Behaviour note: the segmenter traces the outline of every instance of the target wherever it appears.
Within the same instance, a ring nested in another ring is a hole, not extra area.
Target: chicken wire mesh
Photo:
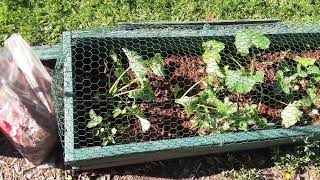
[[[159,150],[161,146],[147,147],[147,142],[158,141],[162,147],[178,147],[180,143],[190,143],[192,147],[197,148],[195,141],[207,141],[206,137],[216,137],[220,134],[235,134],[228,137],[219,136],[221,142],[237,142],[255,134],[236,134],[240,131],[255,131],[259,132],[263,129],[287,128],[297,126],[319,124],[320,92],[319,88],[320,74],[320,26],[304,27],[278,23],[260,25],[239,25],[213,26],[205,29],[193,28],[170,29],[166,25],[152,29],[139,28],[130,30],[102,29],[95,31],[77,31],[64,33],[63,48],[63,58],[57,62],[53,86],[54,97],[61,135],[66,147],[66,153],[71,153],[75,150],[80,150],[80,156],[91,157],[86,148],[107,146],[105,156],[125,155],[138,152]],[[290,133],[282,131],[263,131],[262,136],[253,140],[258,141],[264,137],[275,138],[275,134],[289,137]],[[101,149],[92,149],[95,158],[102,157]],[[195,139],[190,137],[200,137]]]

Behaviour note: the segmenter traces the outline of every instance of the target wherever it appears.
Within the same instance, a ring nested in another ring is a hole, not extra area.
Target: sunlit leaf
[[[146,62],[143,60],[142,56],[138,55],[138,53],[134,51],[129,50],[125,48],[123,48],[123,50],[125,53],[127,57],[129,62],[129,66],[133,71],[137,79],[142,83],[146,81],[146,77],[148,69],[147,66]]]
[[[122,115],[122,110],[119,108],[117,108],[113,110],[113,118],[115,118],[119,116],[121,113]]]
[[[225,47],[224,43],[214,40],[210,40],[210,41],[205,42],[202,44],[202,48],[203,47],[205,51],[210,52],[214,52],[218,53],[222,51]]]
[[[224,76],[224,75],[221,71],[219,66],[217,62],[213,59],[210,60],[210,57],[209,60],[207,64],[206,71],[208,75],[214,75],[220,78],[223,78]]]
[[[89,113],[90,119],[92,119],[88,122],[87,127],[88,128],[93,128],[97,126],[102,123],[103,118],[102,117],[97,115],[93,109],[91,109]]]
[[[138,118],[140,122],[142,129],[143,132],[147,132],[150,128],[151,127],[151,123],[145,118],[138,116]]]
[[[258,32],[248,31],[241,31],[237,33],[236,34],[235,41],[235,45],[237,49],[237,50],[241,55],[245,55],[249,54],[249,49],[255,47],[259,49],[265,49],[269,48],[270,42],[270,40],[263,34]]]
[[[310,74],[320,75],[320,71],[319,67],[318,67],[314,65],[310,66],[307,68],[307,73]]]
[[[292,82],[298,77],[298,74],[293,74],[292,76],[286,77],[284,76],[284,72],[280,70],[278,70],[276,74],[276,89],[278,90],[282,90],[284,93],[289,94],[290,94],[292,86]]]
[[[316,58],[307,58],[299,57],[294,60],[296,61],[305,67],[307,67],[311,65],[314,65],[315,61],[316,63]]]
[[[308,76],[308,73],[305,71],[300,71],[298,74],[298,76],[304,78]]]
[[[241,75],[243,74],[239,71],[235,71],[229,70],[225,80],[226,85],[229,91],[237,93],[240,93],[245,94],[250,92],[257,83],[259,83],[263,82],[264,73],[259,71],[258,70],[254,76],[246,75]]]
[[[112,128],[111,131],[112,135],[115,135],[117,133],[117,129],[116,128]]]
[[[240,32],[236,34],[235,41],[235,45],[237,50],[241,55],[245,55],[249,54],[249,50],[252,46],[253,44],[251,40],[251,32]]]
[[[303,107],[310,107],[312,104],[312,100],[311,102],[310,98],[302,98],[304,99],[300,99],[299,102]]]
[[[176,103],[182,105],[185,109],[188,114],[192,114],[195,110],[197,106],[198,97],[192,97],[184,96],[180,98],[175,100]]]
[[[252,35],[251,39],[254,46],[259,49],[268,49],[270,45],[270,41],[264,34],[257,32],[253,32]]]
[[[264,79],[264,72],[260,71],[256,71],[256,74],[254,76],[256,84],[257,83],[262,83]]]
[[[317,91],[316,88],[308,88],[306,91],[312,103],[316,105],[319,104],[320,104],[320,99],[317,95]]]
[[[290,127],[294,125],[299,121],[302,116],[303,112],[298,109],[297,104],[292,103],[290,104],[289,104],[283,109],[281,113],[282,123],[286,128]]]
[[[152,70],[155,75],[160,76],[164,77],[165,76],[164,67],[165,64],[162,57],[158,52],[154,57],[149,60],[149,66]]]

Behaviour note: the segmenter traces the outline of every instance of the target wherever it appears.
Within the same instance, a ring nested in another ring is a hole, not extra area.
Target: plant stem
[[[227,55],[229,58],[239,66],[242,72],[245,72],[245,68],[234,58],[230,55]]]
[[[120,92],[125,89],[129,87],[131,85],[139,81],[136,79],[135,79],[131,81],[126,85],[119,89]]]
[[[113,84],[109,90],[109,95],[112,91],[113,92],[114,89],[116,88],[120,81],[123,76],[128,72],[129,68],[127,68],[118,78]]]
[[[251,77],[254,73],[255,68],[254,70],[255,67],[253,66],[255,66],[256,56],[254,53],[253,58],[251,61],[250,67],[250,71]]]
[[[215,110],[217,110],[217,108],[212,107],[200,104],[198,104],[198,106],[210,109]]]
[[[208,77],[205,77],[203,78],[190,87],[182,96],[181,98],[186,96],[193,88],[199,84]]]
[[[131,90],[119,93],[114,95],[114,97],[115,97],[127,94],[133,92],[141,90],[139,89],[133,89],[135,90]]]

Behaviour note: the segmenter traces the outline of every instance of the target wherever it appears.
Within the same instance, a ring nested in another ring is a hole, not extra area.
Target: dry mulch
[[[37,168],[33,168],[32,164],[27,161],[23,158],[21,156],[15,149],[9,141],[7,141],[0,133],[0,180],[21,180],[19,179],[28,180],[39,180],[55,180],[64,179],[63,177],[64,171],[59,168],[47,168],[45,167],[46,165],[41,166]]]
[[[218,154],[169,160],[133,165],[102,169],[85,171],[72,171],[67,168],[62,168],[61,164],[61,151],[56,156],[55,167],[45,168],[45,165],[34,169],[31,164],[21,157],[11,144],[0,133],[0,180],[58,180],[66,179],[67,180],[111,180],[134,180],[138,179],[147,180],[178,179],[216,180],[225,179],[235,179],[233,178],[226,178],[219,173],[226,171],[244,169],[244,171],[254,168],[260,170],[260,179],[273,180],[280,180],[284,179],[284,172],[273,167],[273,163],[271,159],[272,155],[272,149],[268,148],[246,151]],[[298,175],[293,179],[320,179],[320,177],[312,171],[307,171],[303,174]]]

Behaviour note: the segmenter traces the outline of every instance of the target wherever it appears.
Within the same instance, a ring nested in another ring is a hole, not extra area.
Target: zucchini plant
[[[98,125],[101,129],[97,131],[96,135],[102,138],[102,145],[106,145],[110,143],[116,143],[114,136],[118,133],[125,131],[129,126],[129,119],[136,118],[140,123],[142,132],[146,132],[150,129],[151,125],[149,121],[144,114],[138,107],[137,100],[148,102],[154,101],[155,96],[147,78],[148,70],[151,70],[155,75],[163,77],[165,76],[164,69],[164,63],[160,54],[157,54],[152,58],[145,60],[136,52],[123,48],[123,51],[127,57],[129,64],[129,68],[124,69],[121,61],[113,51],[110,55],[116,67],[114,73],[117,78],[115,82],[110,86],[107,97],[115,99],[116,105],[112,110],[112,117],[118,120],[126,121],[120,124],[128,124],[125,126],[114,126],[113,128],[111,123],[105,122],[101,116],[97,116],[93,110],[90,111],[90,120],[87,125],[88,128],[96,128]],[[128,73],[130,69],[135,77],[130,79]]]
[[[109,89],[106,93],[108,98],[112,100],[113,107],[105,117],[112,117],[115,122],[108,122],[108,118],[97,115],[92,109],[89,113],[91,119],[86,126],[95,129],[95,135],[101,138],[103,146],[121,141],[121,134],[130,128],[130,120],[134,119],[140,124],[141,132],[147,134],[152,125],[147,116],[153,114],[141,108],[142,102],[151,104],[157,101],[160,93],[154,89],[154,76],[148,78],[148,74],[152,73],[156,77],[169,83],[170,89],[165,89],[166,98],[173,106],[181,111],[186,114],[191,123],[191,129],[199,135],[205,135],[230,131],[247,131],[275,127],[276,122],[270,120],[260,112],[261,106],[266,107],[264,99],[256,98],[252,101],[242,101],[238,99],[250,97],[253,93],[259,93],[264,97],[280,103],[278,107],[281,111],[278,116],[283,126],[287,128],[293,126],[304,117],[312,114],[319,114],[320,102],[319,84],[320,80],[320,70],[315,58],[298,57],[294,58],[294,66],[288,62],[282,62],[274,73],[274,90],[278,93],[290,97],[282,101],[265,94],[262,90],[265,84],[266,71],[257,70],[257,64],[262,62],[254,53],[258,50],[268,50],[271,42],[266,35],[258,32],[247,31],[236,32],[234,44],[237,55],[233,56],[226,54],[226,45],[222,42],[215,40],[210,40],[202,43],[203,52],[201,66],[205,65],[205,72],[201,70],[203,74],[197,76],[196,82],[187,89],[181,87],[181,83],[170,84],[180,78],[184,80],[180,72],[175,79],[166,75],[165,67],[170,68],[170,62],[164,61],[160,53],[155,54],[152,58],[145,59],[136,52],[125,48],[121,49],[128,62],[127,69],[114,51],[110,54],[115,66],[114,73],[115,81],[109,85]],[[169,110],[156,107],[158,111],[163,112]],[[303,95],[297,96],[293,93],[302,93]]]
[[[296,65],[292,67],[287,64],[284,64],[281,69],[277,71],[276,76],[276,83],[277,89],[286,94],[290,95],[295,92],[303,93],[302,99],[291,102],[286,106],[282,112],[283,126],[288,127],[295,125],[299,121],[303,114],[303,113],[300,109],[302,108],[307,109],[311,112],[317,112],[317,109],[320,108],[320,94],[319,90],[320,74],[320,70],[318,65],[316,65],[316,58],[310,58],[298,57],[294,59],[296,63]]]
[[[231,70],[228,66],[220,67],[221,59],[220,53],[224,50],[225,46],[224,43],[214,40],[210,40],[202,44],[204,51],[203,56],[203,60],[206,65],[207,76],[198,82],[188,90],[186,92],[182,97],[178,98],[175,102],[183,106],[186,112],[193,117],[191,121],[194,127],[198,129],[198,134],[218,133],[216,132],[227,131],[248,130],[251,128],[255,129],[260,128],[265,128],[274,124],[268,123],[266,118],[258,116],[258,104],[245,104],[240,106],[237,103],[231,102],[227,96],[223,99],[219,99],[219,94],[226,93],[225,89],[231,93],[244,94],[251,92],[255,85],[262,83],[264,78],[264,73],[260,71],[254,72],[254,57],[249,68],[243,67],[240,62],[232,57],[229,59],[238,65],[239,69],[235,70]],[[242,55],[248,55],[250,48],[257,48],[266,49],[269,47],[270,43],[269,39],[262,34],[254,32],[241,32],[236,35],[235,44],[239,53]],[[191,96],[187,96],[191,89],[200,83],[204,83],[206,88],[195,95]]]

